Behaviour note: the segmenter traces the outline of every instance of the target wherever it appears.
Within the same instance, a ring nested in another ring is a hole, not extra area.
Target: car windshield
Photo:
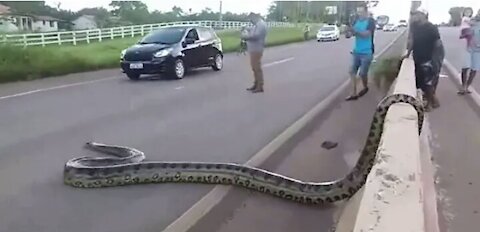
[[[331,26],[333,27],[323,27],[319,30],[322,31],[326,31],[326,32],[330,31],[334,31],[335,29],[335,27]]]
[[[180,41],[184,34],[186,30],[185,28],[164,28],[152,32],[143,38],[139,43],[142,44],[172,44],[177,43]]]

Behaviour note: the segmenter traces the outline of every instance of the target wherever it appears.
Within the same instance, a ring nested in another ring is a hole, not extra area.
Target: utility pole
[[[309,21],[310,7],[310,1],[307,1],[307,5],[306,18],[307,23]]]
[[[223,20],[222,4],[224,2],[221,0],[219,2],[219,21],[222,22]]]
[[[412,44],[411,29],[411,16],[409,16],[408,25],[408,35],[407,44],[407,48],[410,48]],[[422,2],[423,1],[413,0],[411,2],[410,12],[412,12],[419,8],[421,6]]]

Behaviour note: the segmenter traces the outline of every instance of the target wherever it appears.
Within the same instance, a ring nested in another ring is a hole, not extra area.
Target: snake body
[[[163,183],[172,182],[185,183],[221,184],[239,186],[276,196],[285,199],[306,204],[316,204],[331,203],[350,198],[365,184],[367,177],[373,166],[383,130],[383,126],[387,112],[390,106],[397,103],[407,103],[414,107],[418,115],[418,128],[420,134],[423,122],[424,114],[422,102],[411,96],[402,94],[395,94],[386,97],[377,105],[365,145],[355,166],[345,177],[334,181],[317,183],[298,180],[257,168],[233,163],[175,162],[157,162],[153,161],[143,162],[145,156],[143,152],[133,148],[95,143],[86,143],[87,147],[96,151],[112,155],[117,157],[82,157],[69,160],[64,167],[64,184],[80,188],[90,188],[109,187],[134,184]]]

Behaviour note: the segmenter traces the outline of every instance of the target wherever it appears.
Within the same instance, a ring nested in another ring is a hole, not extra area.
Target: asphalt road
[[[159,231],[173,221],[210,190],[212,186],[190,185],[152,185],[90,190],[75,189],[62,184],[62,170],[65,161],[73,157],[93,154],[82,149],[84,142],[92,141],[130,146],[143,150],[149,160],[181,161],[186,160],[196,161],[245,162],[256,152],[345,80],[350,60],[350,51],[353,40],[343,39],[337,42],[325,43],[308,42],[268,49],[264,56],[266,83],[264,94],[250,94],[244,90],[251,84],[251,76],[245,56],[226,55],[224,71],[199,70],[181,81],[149,80],[134,82],[129,81],[117,70],[110,70],[72,75],[68,78],[55,78],[25,83],[17,83],[0,86],[0,231],[17,232],[77,232],[140,232]],[[378,52],[395,37],[396,33],[377,32],[376,45]]]
[[[440,29],[441,36],[444,44],[446,55],[446,59],[456,68],[459,73],[463,65],[464,55],[465,50],[466,52],[466,44],[465,40],[460,40],[459,37],[460,29],[457,27],[444,27]],[[480,78],[477,77],[472,84],[475,89],[480,90]]]

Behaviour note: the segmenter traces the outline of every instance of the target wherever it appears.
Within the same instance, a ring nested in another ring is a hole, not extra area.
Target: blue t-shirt
[[[373,35],[369,35],[371,36],[365,37],[356,36],[354,48],[354,53],[361,54],[371,55],[372,53],[372,47],[373,43],[372,39]],[[356,32],[363,32],[371,30],[369,27],[370,21],[367,17],[366,19],[360,19],[356,21],[352,29]]]

